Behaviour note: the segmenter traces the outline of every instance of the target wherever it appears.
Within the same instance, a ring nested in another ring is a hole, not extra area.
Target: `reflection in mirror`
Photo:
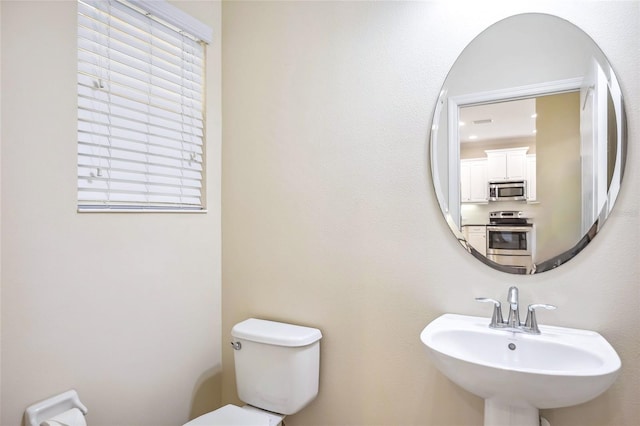
[[[496,269],[516,274],[532,274],[552,269],[569,260],[585,247],[602,226],[612,208],[620,186],[625,154],[625,126],[621,92],[614,74],[604,55],[589,37],[570,23],[550,15],[526,14],[505,19],[483,32],[463,51],[446,79],[434,116],[431,145],[433,181],[441,208],[450,227],[464,247],[477,258]]]

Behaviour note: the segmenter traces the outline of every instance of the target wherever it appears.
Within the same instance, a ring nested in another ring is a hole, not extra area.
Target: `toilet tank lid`
[[[322,335],[319,329],[302,326],[279,322],[250,318],[235,325],[232,329],[231,335],[235,338],[248,340],[254,342],[274,345],[278,346],[297,347],[309,345],[321,339]]]

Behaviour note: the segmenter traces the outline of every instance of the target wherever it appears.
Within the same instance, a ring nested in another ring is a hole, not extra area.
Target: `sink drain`
[[[514,350],[516,349],[516,345],[513,343],[509,343],[508,346],[509,349],[513,351]]]

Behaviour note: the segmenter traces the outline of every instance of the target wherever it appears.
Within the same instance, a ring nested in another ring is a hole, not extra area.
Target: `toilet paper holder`
[[[36,403],[30,406],[26,410],[26,426],[39,426],[48,419],[65,411],[75,408],[79,409],[83,415],[86,415],[88,411],[87,407],[81,402],[75,389],[70,390]]]

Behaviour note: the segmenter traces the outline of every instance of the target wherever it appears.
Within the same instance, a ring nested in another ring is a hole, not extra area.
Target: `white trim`
[[[207,43],[213,42],[213,32],[212,28],[188,14],[182,10],[164,0],[125,0],[117,0],[124,4],[130,3],[132,5],[148,12],[152,15],[190,34]]]
[[[164,214],[169,213],[176,213],[183,214],[187,213],[192,214],[194,213],[199,214],[204,213],[208,213],[208,209],[174,209],[176,210],[168,209],[144,209],[140,208],[126,209],[93,208],[88,208],[78,207],[77,212],[80,213],[160,213]]]
[[[511,100],[534,97],[550,94],[566,92],[579,90],[583,81],[583,77],[574,78],[515,87],[482,92],[473,93],[455,96],[448,99],[450,106],[449,110],[451,110],[451,102],[457,107],[475,104],[491,103],[498,101]]]
[[[460,184],[461,180],[460,171],[460,154],[459,131],[459,105],[453,100],[456,98],[450,98],[448,104],[448,138],[449,136],[448,151],[449,164],[448,173],[449,183],[448,187],[449,193],[449,212],[458,229],[461,230],[462,215],[461,212],[461,203]],[[456,199],[456,203],[451,201]]]

